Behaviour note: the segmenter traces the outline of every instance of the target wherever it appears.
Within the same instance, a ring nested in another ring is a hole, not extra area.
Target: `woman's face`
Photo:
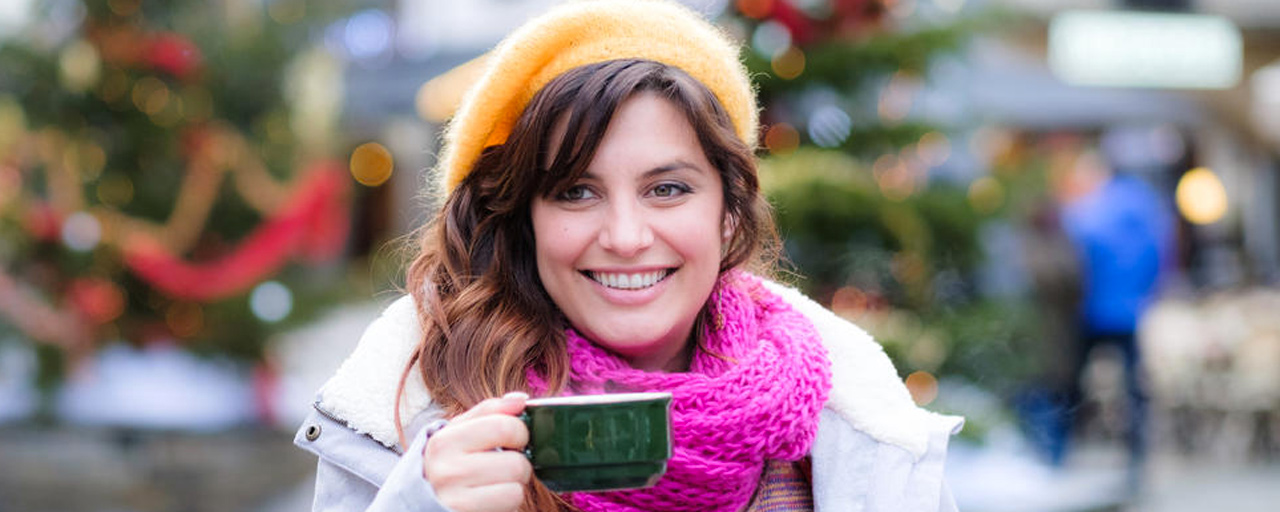
[[[717,280],[724,237],[722,179],[707,159],[692,127],[679,109],[669,101],[648,93],[641,93],[621,102],[584,176],[561,196],[535,198],[531,209],[538,273],[547,292],[575,329],[589,339],[627,359],[634,368],[675,370],[683,368],[694,322]]]

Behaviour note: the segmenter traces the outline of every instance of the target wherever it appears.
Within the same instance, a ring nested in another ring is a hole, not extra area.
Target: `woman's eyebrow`
[[[701,169],[695,164],[681,160],[676,160],[651,169],[641,176],[646,179],[651,179],[655,177],[681,169],[688,169],[697,171]]]

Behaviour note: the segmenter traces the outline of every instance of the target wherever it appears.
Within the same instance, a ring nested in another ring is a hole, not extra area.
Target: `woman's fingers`
[[[492,414],[460,423],[454,422],[431,437],[427,444],[427,457],[450,454],[492,451],[499,448],[518,450],[523,449],[528,441],[528,430],[524,423],[515,417],[499,414]]]
[[[499,398],[492,398],[484,400],[451,420],[451,424],[455,424],[491,414],[502,414],[512,416],[517,415],[523,411],[525,402],[528,398],[528,394],[521,392],[511,392]]]
[[[456,460],[449,464],[428,465],[428,480],[442,487],[479,487],[512,482],[523,484],[529,482],[533,473],[532,466],[522,453],[510,451],[502,452],[493,451],[472,454]]]
[[[505,512],[517,510],[523,502],[524,494],[524,484],[510,482],[479,487],[457,489],[445,495],[438,495],[440,502],[450,509],[462,512]]]
[[[532,467],[521,451],[505,451],[501,449],[521,450],[528,444],[528,430],[522,421],[514,416],[524,410],[527,393],[514,392],[499,398],[484,400],[465,412],[450,420],[447,426],[430,436],[425,447],[423,474],[433,487],[441,502],[451,509],[463,512],[514,511],[522,504],[526,485],[532,477]]]

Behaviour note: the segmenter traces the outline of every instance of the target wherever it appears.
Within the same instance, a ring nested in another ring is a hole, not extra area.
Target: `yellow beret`
[[[463,181],[484,148],[506,142],[516,121],[534,95],[554,78],[571,69],[592,63],[629,58],[658,61],[681,69],[708,87],[729,113],[738,136],[752,149],[756,144],[758,116],[753,91],[736,44],[697,13],[668,0],[591,0],[563,4],[523,25],[497,45],[487,57],[483,76],[467,91],[446,132],[438,168],[443,180],[443,192],[448,193]]]

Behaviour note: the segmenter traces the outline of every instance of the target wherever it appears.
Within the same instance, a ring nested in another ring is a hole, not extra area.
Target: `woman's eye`
[[[688,188],[678,184],[668,183],[656,185],[652,191],[653,195],[659,197],[671,197],[688,192]]]
[[[567,189],[560,194],[560,199],[570,201],[578,201],[592,198],[595,195],[590,191],[588,187],[581,185],[576,185]]]

